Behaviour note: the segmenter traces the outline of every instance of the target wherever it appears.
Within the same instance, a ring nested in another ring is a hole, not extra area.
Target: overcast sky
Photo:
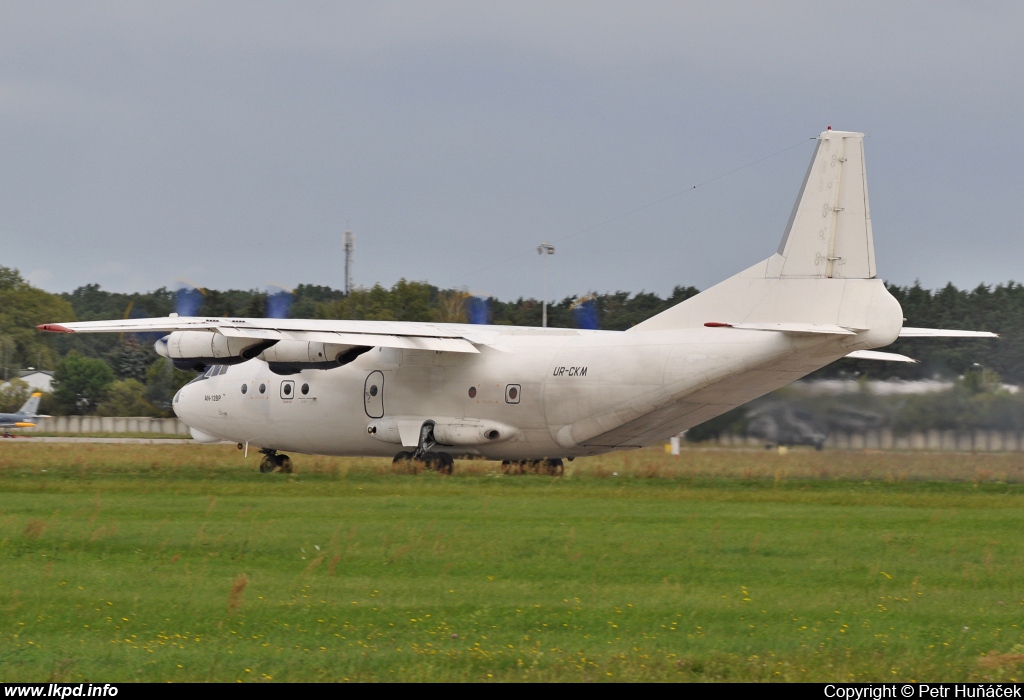
[[[355,283],[391,285],[401,277],[506,298],[541,295],[540,241],[554,242],[558,251],[549,260],[548,298],[614,290],[669,292],[676,285],[708,286],[775,252],[817,136],[826,127],[864,132],[879,275],[895,283],[969,287],[1023,279],[1024,239],[1019,206],[1023,197],[1024,3],[1016,2],[540,2],[47,2],[4,0],[0,13],[0,264],[17,267],[38,287],[63,292],[91,282],[118,292],[174,287],[179,278],[218,289],[309,283],[343,287],[342,231],[356,232]]]

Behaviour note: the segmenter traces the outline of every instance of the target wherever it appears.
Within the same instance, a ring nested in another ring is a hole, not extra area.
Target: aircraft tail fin
[[[876,277],[875,260],[868,198],[862,133],[833,131],[829,129],[820,135],[811,163],[776,255],[770,258],[766,278],[808,278],[867,279]]]
[[[34,392],[24,405],[19,409],[18,414],[23,415],[36,415],[40,404],[42,394],[39,392]]]
[[[863,147],[863,133],[828,130],[820,134],[811,162],[776,254],[632,328],[637,331],[693,328],[707,325],[770,324],[837,326],[858,331],[885,325],[884,335],[894,340],[902,318],[899,306],[876,277],[875,260]]]

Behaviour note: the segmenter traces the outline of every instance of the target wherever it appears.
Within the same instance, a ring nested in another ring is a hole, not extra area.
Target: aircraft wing
[[[235,338],[250,338],[264,340],[287,340],[332,343],[342,345],[383,347],[469,353],[479,353],[478,345],[490,345],[501,330],[466,324],[437,324],[418,322],[300,319],[269,319],[190,317],[169,317],[76,322],[39,325],[38,330],[66,333],[121,333],[195,331],[208,331]]]

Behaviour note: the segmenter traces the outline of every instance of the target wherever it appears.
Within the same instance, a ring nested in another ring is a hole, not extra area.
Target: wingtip
[[[49,332],[64,333],[73,333],[76,332],[63,326],[59,324],[41,324],[37,326],[37,330]]]

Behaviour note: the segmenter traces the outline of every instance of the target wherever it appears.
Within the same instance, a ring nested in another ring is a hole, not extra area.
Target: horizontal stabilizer
[[[865,350],[861,350],[848,353],[845,357],[850,359],[869,360],[902,362],[917,363],[917,360],[901,354],[875,351]]]
[[[985,331],[977,331],[938,329],[903,327],[899,334],[900,338],[946,337],[969,338],[998,338],[998,334]]]
[[[840,335],[856,335],[854,330],[841,326],[828,324],[798,323],[783,322],[777,323],[772,322],[764,323],[739,323],[707,322],[704,327],[725,327],[745,330],[774,331],[793,334],[817,334]]]

